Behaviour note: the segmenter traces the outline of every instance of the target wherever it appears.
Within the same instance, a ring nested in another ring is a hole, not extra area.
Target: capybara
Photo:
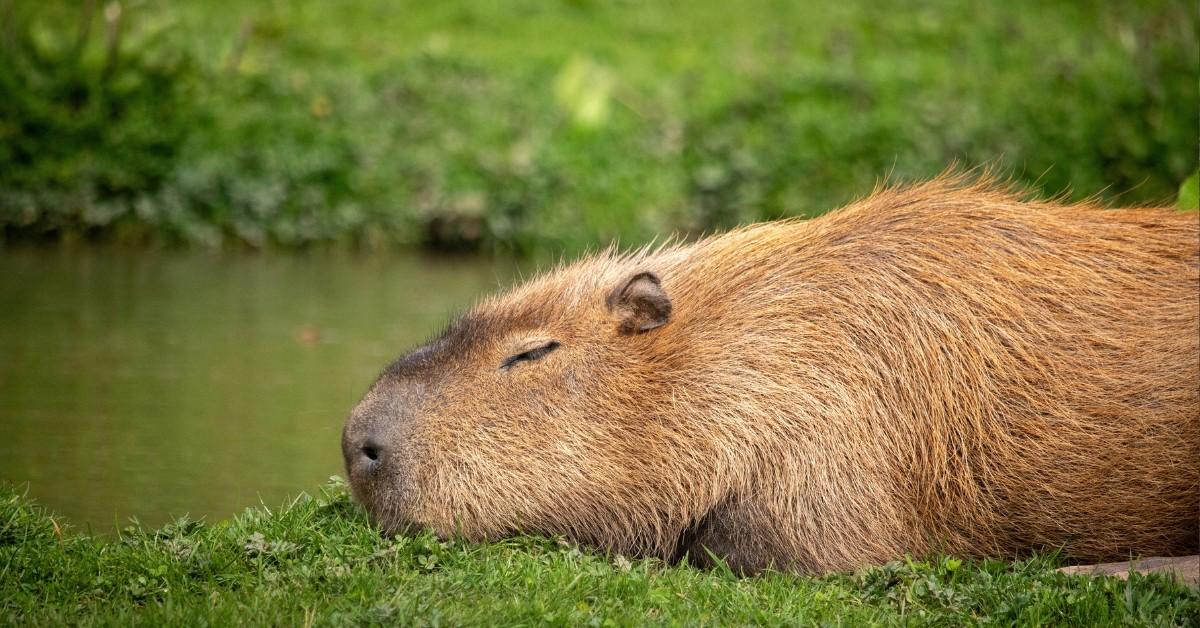
[[[352,491],[386,532],[422,526],[445,536],[481,541],[524,532],[553,535],[611,552],[706,564],[714,555],[745,574],[772,567],[820,574],[934,552],[1010,558],[1046,549],[1087,561],[1196,553],[1200,528],[1200,221],[1195,213],[1030,201],[985,178],[947,175],[921,185],[890,188],[820,218],[758,224],[690,243],[589,256],[477,304],[430,342],[387,367],[346,421],[342,445]]]

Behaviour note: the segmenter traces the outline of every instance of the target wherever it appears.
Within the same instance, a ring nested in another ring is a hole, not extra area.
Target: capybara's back
[[[473,539],[522,531],[550,533],[621,552],[704,559],[710,551],[745,571],[772,565],[814,571],[845,569],[930,550],[1006,557],[1052,548],[1084,561],[1196,553],[1200,526],[1200,217],[1161,209],[1113,210],[1022,201],[989,185],[945,179],[887,191],[818,219],[761,224],[689,244],[625,255],[602,255],[561,268],[471,310],[436,340],[388,368],[349,419],[343,444],[354,491],[388,529],[414,523]]]

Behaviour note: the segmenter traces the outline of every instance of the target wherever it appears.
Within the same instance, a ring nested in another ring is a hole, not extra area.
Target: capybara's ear
[[[609,311],[619,319],[619,333],[628,334],[644,332],[657,328],[668,322],[672,309],[672,304],[655,273],[643,271],[633,274],[618,284],[607,297],[606,302]]]

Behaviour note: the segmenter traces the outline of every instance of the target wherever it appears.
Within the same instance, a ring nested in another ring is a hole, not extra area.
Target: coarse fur
[[[426,525],[441,535],[487,540],[523,531],[557,535],[613,552],[706,562],[710,552],[745,573],[771,567],[820,573],[934,551],[1005,558],[1051,548],[1083,561],[1196,553],[1200,523],[1200,217],[1164,209],[1120,209],[1030,201],[987,180],[947,175],[920,185],[891,188],[817,219],[758,224],[704,239],[626,254],[607,252],[556,269],[471,309],[437,339],[387,368],[348,419],[343,441],[350,481],[357,496],[387,531]]]

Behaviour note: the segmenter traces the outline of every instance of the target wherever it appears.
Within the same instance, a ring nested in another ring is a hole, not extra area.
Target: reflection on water
[[[331,474],[342,474],[339,441],[342,419],[383,365],[437,330],[451,314],[481,294],[511,282],[517,270],[512,262],[412,257],[312,254],[296,256],[210,254],[203,252],[127,252],[102,249],[71,250],[0,249],[0,481],[26,484],[34,498],[80,525],[104,533],[127,524],[129,516],[155,526],[183,513],[218,521],[260,501],[274,508],[289,495],[313,490]]]

